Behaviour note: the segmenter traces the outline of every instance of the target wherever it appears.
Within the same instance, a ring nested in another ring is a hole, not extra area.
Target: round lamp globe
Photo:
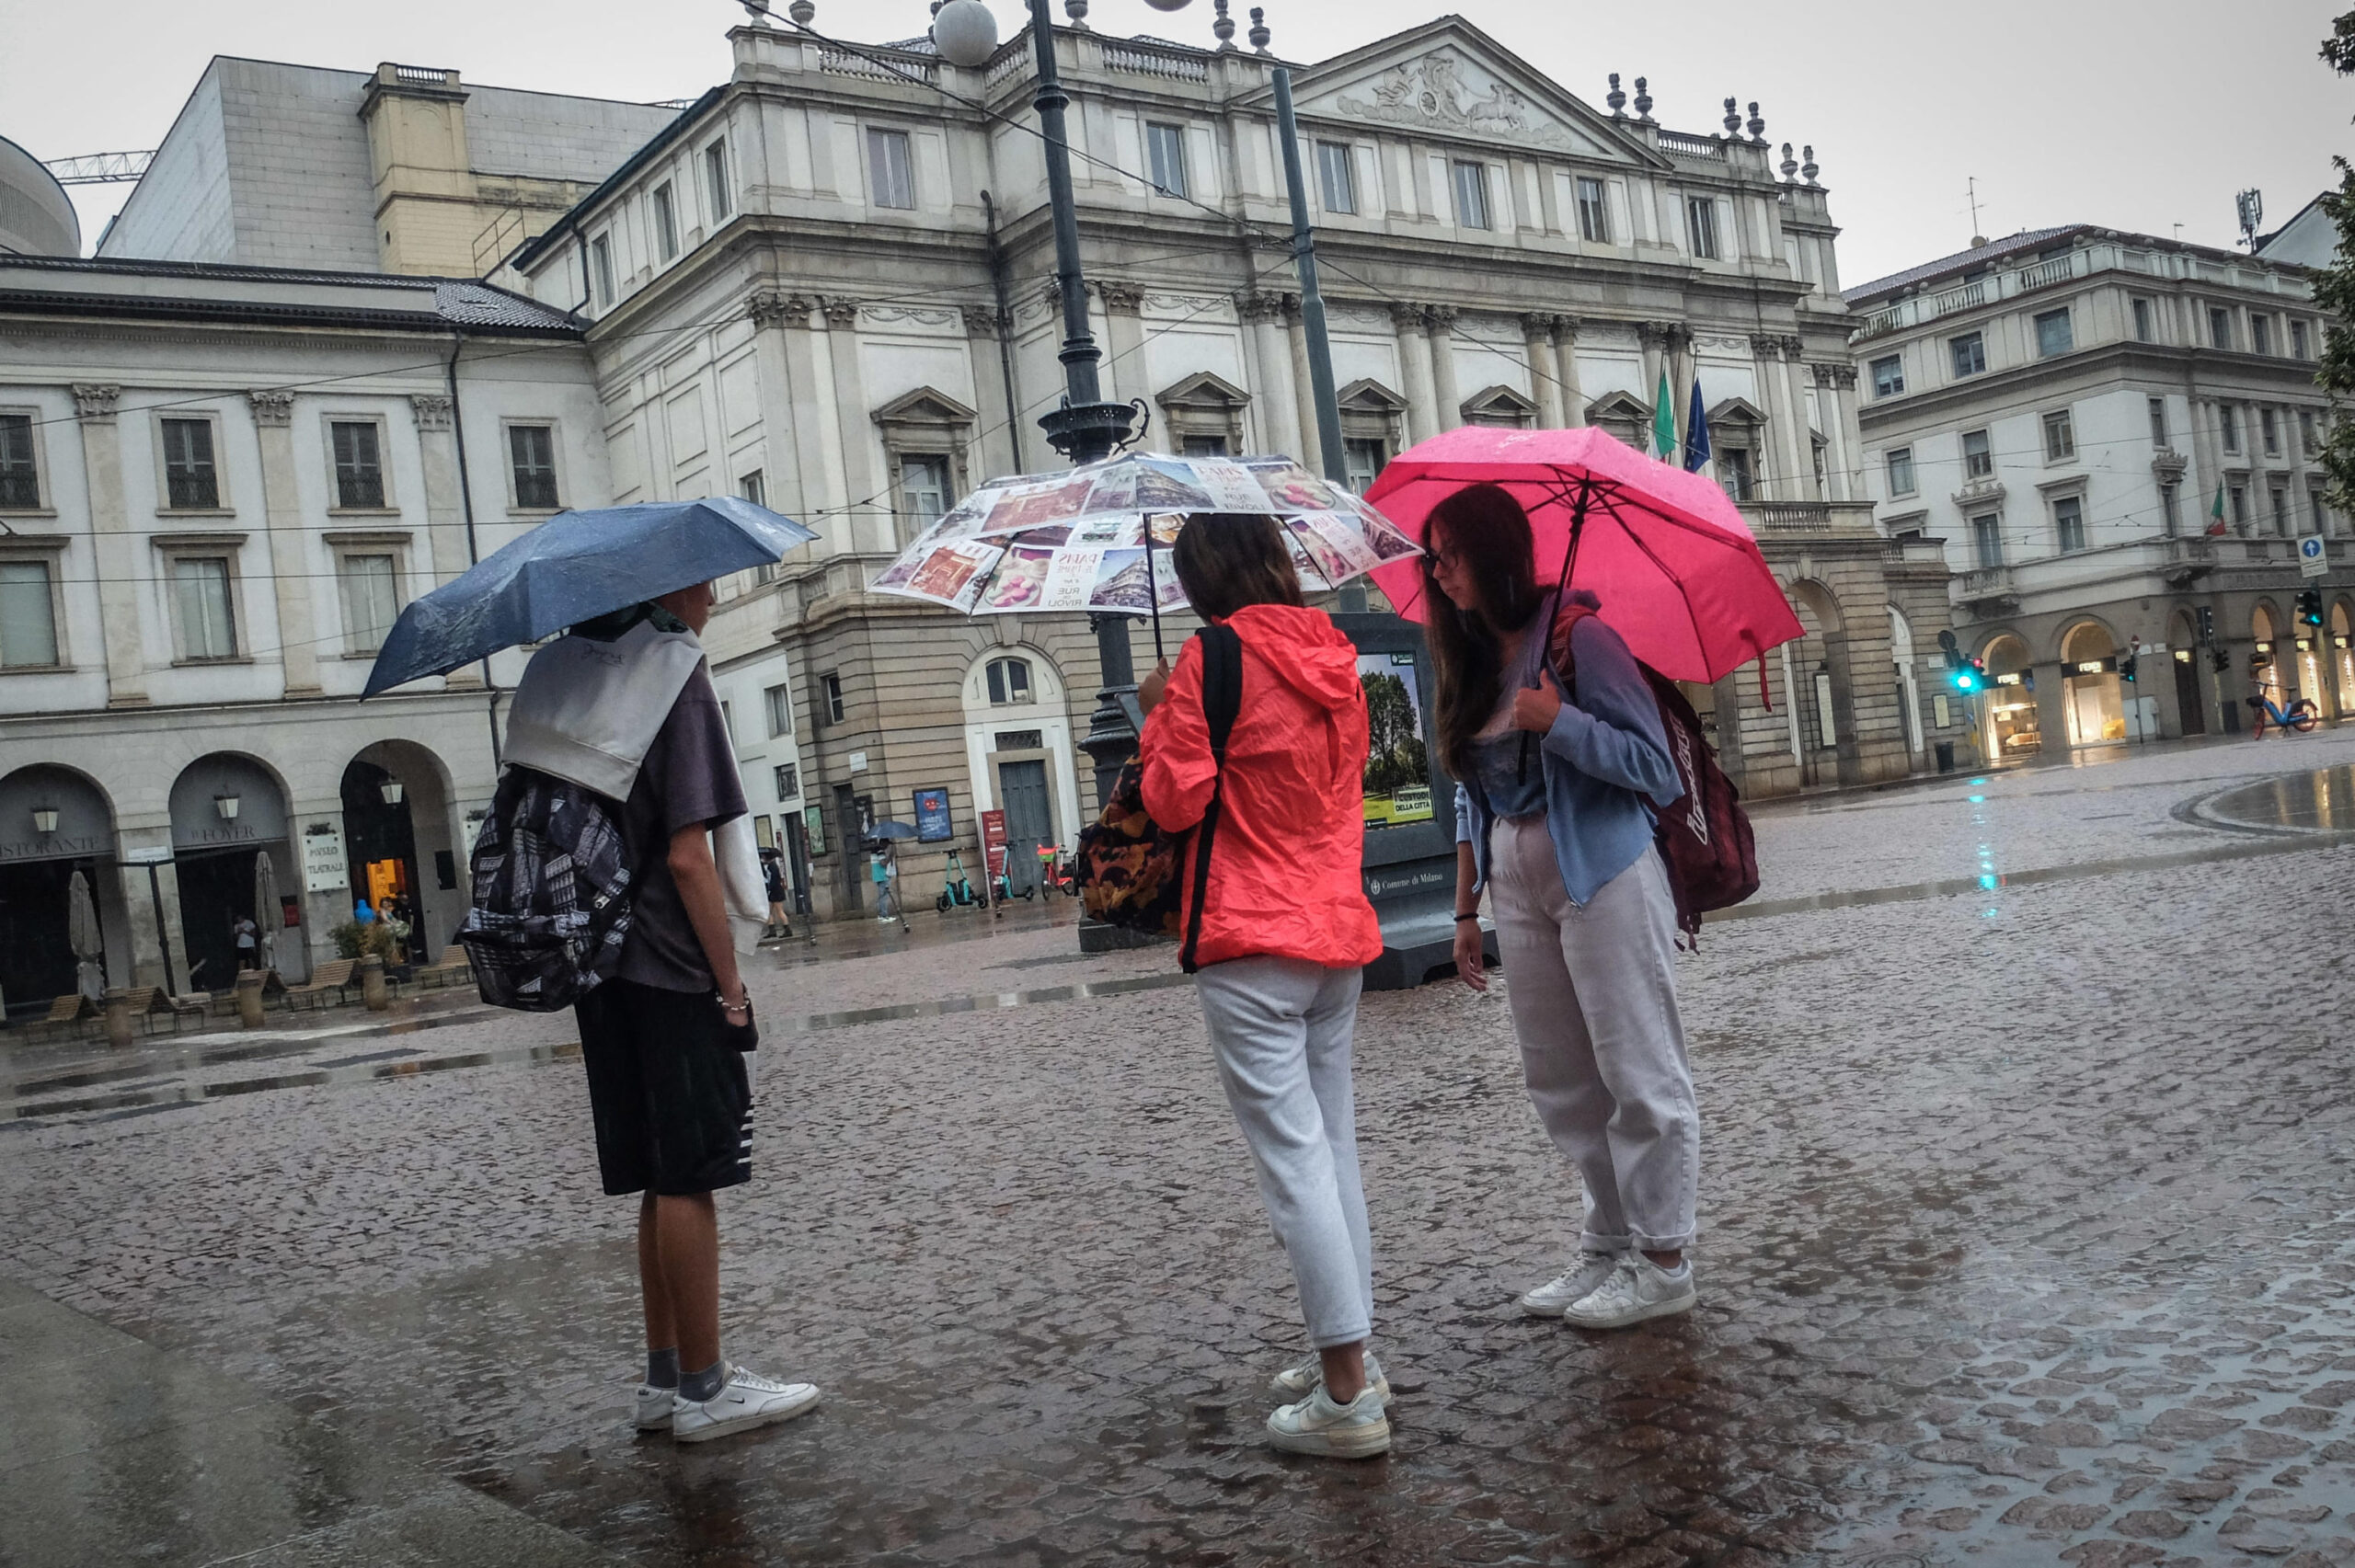
[[[932,37],[940,57],[953,65],[971,70],[984,65],[995,52],[999,40],[997,21],[983,0],[949,0],[933,17]]]
[[[1146,4],[1155,10],[1166,12],[1175,12],[1185,7],[1191,0],[1146,0]]]

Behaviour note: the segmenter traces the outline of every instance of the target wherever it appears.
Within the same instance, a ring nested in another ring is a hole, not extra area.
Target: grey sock
[[[648,1370],[646,1379],[648,1386],[659,1389],[677,1389],[681,1379],[678,1349],[672,1348],[648,1351]]]
[[[717,1396],[726,1383],[728,1368],[724,1358],[701,1371],[682,1373],[678,1384],[681,1397],[694,1403],[705,1402]]]

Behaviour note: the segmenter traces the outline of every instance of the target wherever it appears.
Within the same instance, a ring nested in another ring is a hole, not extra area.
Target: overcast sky
[[[2234,192],[2250,185],[2264,190],[2268,228],[2285,221],[2331,180],[2330,155],[2355,150],[2355,84],[2333,76],[2315,56],[2334,12],[2355,0],[1977,0],[1962,6],[1886,0],[1595,5],[1552,0],[1455,0],[1465,16],[1571,92],[1601,109],[1609,71],[1648,75],[1663,124],[1701,133],[1717,130],[1725,96],[1761,101],[1771,141],[1813,143],[1833,200],[1844,281],[1851,285],[1962,247],[1972,235],[1965,182],[1976,177],[1984,235],[2078,221],[2228,246],[2234,240]],[[367,6],[295,0],[0,0],[0,132],[43,157],[155,146],[213,53],[241,54],[366,71],[384,60],[453,67],[484,83],[649,101],[695,96],[728,72],[725,31],[744,15],[731,0],[408,0]],[[1270,0],[1275,52],[1305,62],[1430,20],[1441,0]],[[819,0],[818,29],[870,42],[920,33],[929,12],[925,0]],[[1212,0],[1164,17],[1137,0],[1093,0],[1097,29],[1211,43]],[[88,246],[129,188],[76,187]],[[1019,0],[989,0],[1009,36],[1024,14]]]

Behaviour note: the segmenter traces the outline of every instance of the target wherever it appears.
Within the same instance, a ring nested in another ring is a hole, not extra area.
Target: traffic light
[[[2130,651],[2120,656],[2117,661],[2117,671],[2122,681],[2130,683],[2134,682],[2137,677],[2138,655]]]
[[[2316,589],[2306,589],[2299,592],[2295,601],[2295,618],[2300,624],[2318,628],[2324,624],[2320,590]]]
[[[1985,683],[1985,673],[1983,664],[1976,659],[1960,660],[1952,670],[1950,676],[1951,682],[1958,692],[1966,694],[1973,693],[1982,689]]]
[[[2228,650],[2221,647],[2211,648],[2211,658],[2212,671],[2220,674],[2228,672],[2231,668],[2231,658]]]
[[[2203,646],[2212,644],[2214,640],[2214,622],[2212,607],[2205,605],[2196,607],[2197,624],[2197,641]]]

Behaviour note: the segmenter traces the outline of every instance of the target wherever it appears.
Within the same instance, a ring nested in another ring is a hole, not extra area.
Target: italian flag
[[[1677,457],[1678,446],[1673,405],[1668,378],[1663,369],[1660,378],[1655,404],[1653,429],[1654,455],[1661,461],[1671,462]]]
[[[2206,530],[2207,536],[2224,536],[2228,531],[2225,508],[2225,486],[2220,481],[2211,510],[2211,521]]]

